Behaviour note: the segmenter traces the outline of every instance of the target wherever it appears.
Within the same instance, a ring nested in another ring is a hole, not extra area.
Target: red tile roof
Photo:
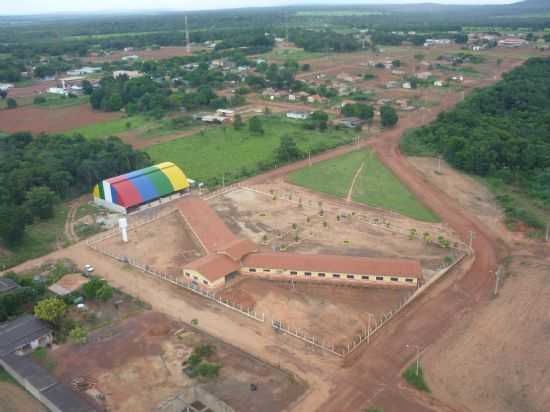
[[[185,269],[195,270],[211,282],[214,282],[227,275],[240,269],[240,262],[232,260],[232,259],[225,255],[215,254],[209,254],[191,262],[185,266]]]
[[[187,197],[178,202],[178,207],[191,229],[198,238],[200,242],[207,252],[212,253],[223,250],[238,239],[230,230],[223,221],[209,205],[206,201],[196,197]]]
[[[244,258],[243,266],[250,267],[291,270],[366,275],[393,276],[404,276],[416,278],[422,277],[422,269],[420,264],[417,260],[374,258],[330,255],[277,253],[257,253],[249,255]]]
[[[258,248],[256,244],[252,241],[247,239],[238,239],[225,246],[224,250],[217,252],[219,253],[226,254],[234,260],[236,261],[240,261],[246,256],[253,252],[257,252]]]

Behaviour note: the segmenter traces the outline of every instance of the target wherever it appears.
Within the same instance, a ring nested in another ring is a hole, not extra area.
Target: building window
[[[410,278],[406,278],[406,282],[410,282],[410,283],[414,282],[414,279]]]
[[[354,279],[355,278],[354,275],[347,275],[347,278],[350,279]]]
[[[369,280],[369,276],[365,275],[364,274],[361,278],[364,280]]]
[[[384,279],[382,276],[378,276],[377,275],[376,280],[381,281],[385,280]]]
[[[293,275],[297,275],[297,272],[295,271],[291,271],[290,274]]]
[[[249,272],[256,272],[256,269],[254,268],[249,268]]]
[[[264,272],[271,272],[271,270],[269,269],[263,269]]]
[[[206,285],[208,285],[208,281],[207,280],[203,280],[203,283]]]
[[[307,276],[311,276],[311,272],[304,272],[304,275]]]
[[[400,280],[396,277],[391,277],[391,279],[390,277],[391,281],[397,282]]]
[[[340,274],[333,274],[332,277],[335,278],[340,278]]]
[[[318,276],[324,278],[325,277],[325,273],[318,273]]]
[[[194,281],[195,280],[198,280],[198,277],[197,276],[193,276]]]

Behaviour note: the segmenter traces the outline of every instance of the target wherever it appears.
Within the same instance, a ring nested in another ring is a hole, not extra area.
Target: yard
[[[54,218],[43,221],[38,220],[26,228],[26,232],[21,242],[14,246],[9,248],[5,247],[0,244],[0,270],[10,267],[30,259],[44,255],[54,250],[59,246],[64,246],[67,241],[64,232],[64,227],[68,212],[68,208],[63,204],[56,206]]]
[[[390,210],[418,220],[430,222],[439,222],[437,216],[431,211],[418,202],[414,196],[379,160],[371,151],[362,151],[352,153],[330,160],[318,163],[310,167],[299,170],[290,174],[287,179],[293,183],[307,188],[316,191],[342,198],[349,196],[351,200],[371,206]]]
[[[224,175],[225,183],[229,183],[243,177],[255,174],[261,169],[267,169],[274,166],[274,152],[279,145],[281,136],[288,135],[294,139],[299,149],[304,153],[310,151],[314,153],[329,149],[352,141],[353,137],[350,131],[340,131],[332,130],[321,132],[303,129],[301,122],[288,120],[274,116],[261,118],[264,131],[264,135],[255,135],[250,133],[248,127],[236,131],[232,126],[216,128],[209,128],[198,134],[149,147],[146,151],[155,162],[170,161],[175,163],[183,169],[191,178],[206,182],[209,186],[215,186],[220,184]]]

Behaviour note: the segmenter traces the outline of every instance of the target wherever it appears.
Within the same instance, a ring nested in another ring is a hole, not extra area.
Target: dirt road
[[[420,395],[406,387],[400,377],[401,372],[414,358],[417,346],[424,350],[441,337],[455,321],[487,299],[493,284],[497,260],[497,242],[478,220],[467,215],[451,198],[424,179],[399,151],[398,143],[403,131],[434,119],[438,113],[455,105],[461,96],[448,94],[438,107],[422,111],[422,123],[418,119],[419,114],[410,114],[403,117],[396,128],[379,134],[370,140],[365,140],[358,145],[340,147],[311,159],[315,162],[336,157],[361,147],[371,147],[380,158],[423,203],[432,209],[467,242],[471,231],[475,233],[473,244],[475,254],[403,311],[376,335],[371,345],[362,347],[340,367],[335,367],[334,362],[319,363],[317,358],[297,352],[292,353],[292,363],[300,370],[300,374],[310,385],[311,391],[293,410],[297,412],[325,411],[332,412],[356,412],[368,406],[382,407],[386,412],[454,411],[453,409],[430,397]],[[259,333],[249,332],[235,336],[234,329],[227,328],[229,322],[223,320],[218,308],[210,308],[213,312],[197,309],[203,304],[187,305],[187,299],[157,301],[157,308],[168,313],[201,316],[201,326],[215,334],[234,338],[240,347],[270,358],[274,353],[267,352]],[[162,289],[167,294],[177,294],[169,285],[163,285],[157,291],[158,285],[152,281],[146,286],[140,282],[132,282],[133,274],[121,267],[117,272],[109,273],[113,265],[79,244],[63,252],[77,260],[87,259],[100,269],[115,286],[124,287],[131,293],[146,299]],[[306,166],[308,161],[304,160],[244,181],[245,184],[259,183],[285,175],[292,171]],[[481,87],[495,80],[491,79],[475,84]],[[279,345],[277,340],[270,336],[269,345]],[[28,262],[18,269],[36,262]],[[242,323],[238,318],[232,322]],[[502,71],[511,69],[503,66]]]

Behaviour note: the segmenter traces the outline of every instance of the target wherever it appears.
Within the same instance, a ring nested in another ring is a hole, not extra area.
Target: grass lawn
[[[355,183],[352,194],[352,200],[356,202],[393,211],[418,220],[432,222],[439,222],[438,216],[418,202],[414,195],[380,162],[373,152],[367,151],[360,151],[351,153],[337,158],[321,162],[307,168],[289,174],[289,180],[293,183],[318,191],[336,196],[341,198],[345,198],[356,172],[363,163],[363,168]]]
[[[59,108],[79,105],[89,102],[89,96],[69,97],[62,96],[56,95],[50,95],[46,97],[46,102],[38,104],[35,104],[35,106],[45,108]]]
[[[60,241],[63,245],[66,241],[64,233],[64,226],[68,211],[65,205],[61,204],[56,207],[54,218],[44,221],[38,221],[27,227],[23,240],[16,246],[8,248],[8,252],[4,254],[0,252],[0,270],[6,268],[16,265],[24,261],[45,255],[56,249],[57,242]]]
[[[66,134],[80,133],[87,138],[104,138],[110,136],[114,136],[132,129],[143,127],[154,122],[141,115],[137,116],[129,117],[124,117],[100,123],[96,123],[70,130]]]
[[[348,191],[354,176],[357,170],[366,157],[365,152],[356,151],[336,158],[317,163],[315,165],[298,170],[288,175],[288,180],[294,184],[305,187],[309,189],[343,198],[347,196]]]
[[[248,126],[238,131],[231,126],[224,127],[208,128],[204,132],[157,145],[151,146],[145,150],[155,162],[171,161],[179,165],[189,177],[204,182],[211,187],[219,184],[224,173],[226,183],[257,173],[259,169],[259,162],[270,163],[274,160],[274,151],[279,145],[281,136],[287,134],[294,138],[297,145],[304,153],[308,151],[314,153],[351,142],[353,138],[353,132],[346,130],[330,130],[323,132],[304,130],[300,121],[293,121],[274,116],[268,118],[262,117],[262,124],[265,131],[264,135],[254,135],[249,132]]]
[[[325,54],[317,52],[307,52],[302,49],[298,48],[276,48],[269,53],[265,54],[264,56],[271,60],[285,61],[289,59],[292,60],[297,61],[320,58],[325,56]]]

